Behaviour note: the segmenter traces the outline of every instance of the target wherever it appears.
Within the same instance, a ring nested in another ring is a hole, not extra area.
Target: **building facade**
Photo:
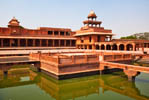
[[[28,29],[23,27],[19,24],[20,22],[15,18],[14,18],[8,23],[8,27],[0,27],[0,46],[1,48],[8,47],[75,47],[76,42],[75,44],[76,38],[72,35],[76,32],[72,32],[71,29],[65,28],[55,28],[45,27],[41,27],[37,29]]]
[[[8,24],[8,27],[0,27],[0,48],[5,48],[20,47],[24,48],[31,47],[38,47],[44,48],[42,47],[59,48],[73,48],[84,49],[103,50],[114,50],[133,51],[140,50],[140,47],[144,52],[144,48],[149,48],[149,40],[132,40],[116,39],[112,39],[113,34],[114,35],[110,29],[104,29],[104,27],[101,27],[101,21],[96,21],[97,17],[94,11],[91,11],[87,17],[88,19],[84,21],[83,22],[84,26],[79,30],[73,32],[71,29],[67,28],[57,28],[45,27],[41,27],[37,29],[28,29],[21,26],[19,21],[15,18],[11,19]]]
[[[149,40],[132,40],[116,39],[112,39],[112,37],[114,34],[113,35],[112,30],[106,29],[103,28],[105,27],[101,27],[101,21],[97,21],[96,18],[97,18],[96,14],[92,11],[91,11],[88,16],[88,20],[83,21],[84,25],[80,30],[76,31],[76,34],[73,36],[75,36],[77,40],[76,41],[76,47],[79,49],[85,49],[102,50],[117,50],[134,51],[139,50],[141,48],[144,52],[144,48],[149,48]]]

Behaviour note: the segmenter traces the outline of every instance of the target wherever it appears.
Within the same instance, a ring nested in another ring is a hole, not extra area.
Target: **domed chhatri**
[[[13,26],[19,26],[19,22],[20,23],[14,16],[9,22],[8,25]]]
[[[90,12],[88,16],[88,18],[97,18],[97,17],[94,11],[93,10],[91,11]]]

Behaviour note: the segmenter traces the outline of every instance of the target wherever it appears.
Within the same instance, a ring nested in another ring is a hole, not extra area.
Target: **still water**
[[[28,68],[13,68],[8,72],[8,76],[4,76],[1,71],[0,78],[0,100],[71,100],[69,99],[78,100],[129,100],[149,100],[149,74],[142,73],[138,76],[136,77],[136,81],[134,82],[128,82],[126,76],[122,73],[124,72],[119,72],[110,74],[102,75],[103,76],[98,75],[86,77],[77,78],[59,81],[52,78],[42,73],[38,73]]]

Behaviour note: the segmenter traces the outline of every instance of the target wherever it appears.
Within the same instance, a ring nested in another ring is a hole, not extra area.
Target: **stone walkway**
[[[107,50],[90,50],[76,49],[61,49],[47,50],[42,50],[38,49],[40,50],[0,50],[0,56],[1,56],[5,55],[3,56],[8,55],[13,55],[17,54],[15,55],[19,54],[17,55],[22,54],[26,54],[26,55],[30,53],[37,53],[39,51],[43,52],[41,53],[55,52],[55,53],[58,52],[56,53],[65,52],[71,52],[69,53],[74,52],[83,52],[84,51],[93,52],[97,51],[95,52],[108,52],[113,53],[111,52],[120,53],[129,53],[138,54],[142,54],[142,51],[121,51]]]

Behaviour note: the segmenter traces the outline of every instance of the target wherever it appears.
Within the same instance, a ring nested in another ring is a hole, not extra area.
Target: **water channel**
[[[115,72],[111,74],[99,75],[90,76],[78,78],[69,79],[65,80],[57,80],[50,77],[42,73],[37,72],[32,70],[28,67],[24,67],[20,68],[15,67],[15,68],[10,69],[7,76],[4,76],[1,71],[0,74],[0,100],[72,100],[103,100],[149,100],[149,74],[142,73],[138,76],[136,78],[135,82],[129,82],[123,72]]]

